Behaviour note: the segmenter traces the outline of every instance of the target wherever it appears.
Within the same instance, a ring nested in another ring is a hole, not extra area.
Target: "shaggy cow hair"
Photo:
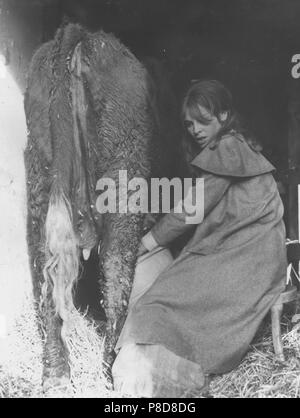
[[[125,319],[137,257],[137,252],[143,231],[143,214],[99,214],[96,209],[96,182],[103,177],[109,177],[118,184],[119,170],[127,170],[128,180],[134,177],[170,176],[171,161],[178,166],[176,138],[178,132],[174,117],[174,105],[169,103],[158,104],[160,91],[144,66],[113,35],[102,32],[90,33],[78,25],[70,24],[59,29],[53,40],[41,46],[33,57],[28,76],[28,85],[25,97],[25,109],[28,127],[28,143],[25,152],[25,161],[27,178],[28,216],[28,244],[35,295],[45,340],[44,349],[44,385],[54,385],[69,377],[68,355],[65,336],[71,324],[70,314],[74,308],[73,301],[73,288],[79,276],[81,252],[99,247],[100,284],[103,294],[103,306],[107,317],[106,332],[106,361],[111,362],[111,354]],[[174,118],[168,127],[160,115],[163,108],[167,110],[167,119]],[[148,66],[155,68],[151,61]]]

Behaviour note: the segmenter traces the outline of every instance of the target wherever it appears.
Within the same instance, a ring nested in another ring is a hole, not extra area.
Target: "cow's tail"
[[[43,293],[45,299],[51,293],[55,311],[61,318],[63,322],[62,331],[62,337],[65,341],[65,334],[71,322],[71,314],[74,309],[73,298],[73,287],[79,275],[79,250],[78,241],[73,227],[72,212],[71,205],[61,188],[58,188],[51,193],[45,225],[45,250],[46,260],[43,273],[45,279]]]
[[[71,77],[68,67],[68,62],[76,46],[83,36],[81,27],[77,25],[67,25],[58,31],[53,44],[52,57],[54,71],[52,81],[53,90],[49,108],[49,117],[53,146],[52,183],[48,208],[45,224],[45,253],[46,257],[44,271],[45,284],[43,293],[45,301],[52,299],[55,311],[62,320],[62,337],[65,341],[66,332],[72,324],[72,312],[74,308],[72,290],[79,276],[79,248],[78,237],[73,226],[78,222],[74,218],[74,208],[71,203],[71,197],[74,201],[74,186],[82,175],[81,164],[82,160],[80,143],[77,138],[75,126],[76,120],[73,114],[73,107],[71,91]]]

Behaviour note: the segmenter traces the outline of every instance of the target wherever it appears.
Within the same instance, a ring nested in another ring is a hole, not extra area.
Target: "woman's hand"
[[[147,252],[148,252],[148,251],[145,246],[144,246],[142,242],[141,241],[138,251],[138,257],[142,256],[143,255]]]
[[[157,215],[156,217],[150,213],[147,213],[144,218],[143,229],[144,233],[149,231],[155,224],[157,220]]]

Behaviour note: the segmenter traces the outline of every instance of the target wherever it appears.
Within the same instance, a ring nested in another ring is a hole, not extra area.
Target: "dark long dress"
[[[237,134],[224,136],[219,143],[207,146],[192,162],[204,179],[204,202],[205,216],[203,222],[197,225],[193,236],[179,256],[159,277],[133,308],[117,345],[117,349],[126,343],[151,344],[162,345],[176,355],[200,365],[205,373],[224,373],[237,366],[246,352],[262,320],[284,287],[286,271],[285,228],[283,222],[283,206],[272,173],[274,167],[259,153],[251,149],[242,136]],[[184,215],[173,212],[164,216],[150,231],[158,245],[164,246],[192,226],[185,223]]]

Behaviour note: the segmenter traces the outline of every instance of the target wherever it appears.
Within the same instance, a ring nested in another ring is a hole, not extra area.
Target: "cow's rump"
[[[29,134],[25,157],[27,178],[28,214],[27,232],[33,282],[46,337],[44,378],[54,380],[68,374],[67,350],[62,341],[70,325],[70,314],[74,308],[73,301],[74,286],[80,275],[81,255],[83,251],[86,257],[92,250],[97,252],[100,275],[99,280],[103,294],[103,306],[107,318],[106,335],[106,353],[111,353],[125,319],[137,257],[137,251],[143,231],[143,213],[99,213],[96,206],[97,194],[95,190],[98,179],[109,178],[119,189],[119,170],[126,170],[128,181],[135,177],[149,179],[151,175],[161,175],[172,176],[169,160],[176,154],[162,153],[162,125],[166,131],[166,122],[162,123],[162,109],[168,109],[167,103],[157,106],[158,96],[154,88],[155,84],[142,64],[114,36],[103,32],[89,33],[78,25],[70,24],[58,30],[54,39],[41,47],[33,57],[28,77],[28,85],[25,98],[25,109]],[[169,110],[166,114],[169,119],[174,117],[171,126],[175,126],[175,113]],[[179,143],[174,136],[174,151]],[[174,166],[178,168],[178,162],[174,161]],[[111,361],[109,354],[105,360]],[[166,170],[161,169],[165,163]]]

